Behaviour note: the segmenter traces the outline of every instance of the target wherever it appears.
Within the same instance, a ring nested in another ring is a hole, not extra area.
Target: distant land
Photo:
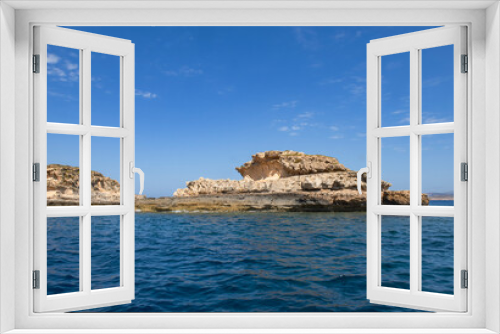
[[[447,192],[443,193],[427,193],[429,200],[454,200],[454,193],[452,192]]]
[[[293,151],[266,151],[253,155],[252,160],[235,169],[242,175],[242,180],[213,180],[201,177],[197,180],[186,182],[186,188],[177,189],[172,197],[148,198],[144,196],[136,196],[136,211],[141,212],[234,212],[257,211],[294,212],[341,212],[366,211],[366,174],[362,179],[363,195],[357,192],[357,173],[341,164],[336,158]],[[48,165],[47,170],[47,205],[79,205],[79,168],[62,165]],[[119,205],[120,187],[119,182],[92,170],[92,205]],[[382,203],[386,205],[409,205],[410,198],[408,190],[390,191],[391,182],[381,181]],[[428,195],[422,193],[422,203],[427,206],[429,202]]]

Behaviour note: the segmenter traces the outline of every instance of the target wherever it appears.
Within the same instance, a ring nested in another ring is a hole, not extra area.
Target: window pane
[[[79,196],[79,147],[80,143],[79,136],[73,135],[47,134],[47,206],[75,205],[80,205]]]
[[[421,50],[422,78],[421,77],[422,92],[422,123],[429,123],[454,122],[454,56],[453,58],[454,48],[452,45],[426,49]]]
[[[410,218],[407,216],[381,216],[381,246],[382,252],[381,271],[382,275],[381,286],[405,289],[410,289]]]
[[[410,71],[410,52],[383,56],[382,55],[381,60],[381,122],[383,127],[396,126],[402,126],[410,124]]]
[[[47,122],[79,124],[80,122],[80,61],[80,50],[57,46],[47,45]]]
[[[80,291],[79,280],[79,268],[80,264],[79,257],[79,245],[80,217],[59,217],[57,218],[47,218],[47,295],[76,292]]]
[[[410,167],[410,144],[409,137],[390,137],[381,139],[381,168],[383,199],[382,204],[393,205],[409,205]]]
[[[435,135],[425,135],[421,136],[422,150],[421,154],[422,158],[422,193],[427,195],[432,200],[442,202],[436,205],[453,205],[454,193],[454,134],[439,134]]]
[[[454,219],[449,217],[421,217],[422,227],[422,291],[452,294],[454,293]]]
[[[91,110],[91,125],[120,127],[120,57],[96,52],[92,52],[91,60],[92,82],[91,95],[92,93]]]
[[[91,139],[92,151],[91,149],[92,188],[91,192],[92,196],[91,205],[120,205],[120,152],[121,150],[120,145],[121,139],[117,138],[99,137],[92,137]]]
[[[120,224],[121,216],[93,216],[91,219],[91,274],[91,289],[100,289],[120,286]]]

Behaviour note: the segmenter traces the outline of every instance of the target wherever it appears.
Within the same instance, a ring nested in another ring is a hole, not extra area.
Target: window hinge
[[[40,289],[40,271],[38,270],[34,270],[33,273],[33,283],[32,285],[33,289]]]
[[[468,287],[468,271],[466,270],[461,270],[461,288],[463,289],[467,289]]]
[[[38,54],[34,54],[33,57],[33,73],[40,73],[40,55]]]
[[[33,166],[33,181],[35,182],[39,182],[40,180],[40,164],[38,163],[34,163]]]
[[[461,73],[468,73],[468,55],[462,54],[461,57]]]
[[[468,181],[468,164],[466,163],[461,163],[461,181]]]

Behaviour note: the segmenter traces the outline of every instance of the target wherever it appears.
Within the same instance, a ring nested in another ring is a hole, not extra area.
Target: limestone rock
[[[342,211],[366,211],[366,197],[357,193],[357,173],[341,164],[336,158],[319,155],[308,155],[302,152],[288,151],[267,151],[253,155],[252,160],[236,168],[243,178],[242,180],[212,180],[200,177],[198,180],[186,182],[186,188],[175,190],[174,197],[179,198],[175,203],[181,203],[180,198],[193,198],[185,203],[193,203],[197,200],[202,201],[204,207],[216,206],[223,202],[223,207],[232,207],[233,200],[237,197],[231,195],[247,195],[249,202],[244,205],[238,200],[237,207],[264,207],[270,210],[284,211],[276,203],[276,199],[282,200],[286,198],[286,206],[292,210],[304,210],[304,203],[315,203],[305,206],[321,211],[337,210]],[[391,184],[382,180],[381,189],[383,204],[410,205],[409,191],[390,191]],[[366,192],[366,175],[362,177],[362,189]],[[423,194],[422,201],[423,205],[428,205],[428,197]],[[257,198],[259,203],[267,203],[260,206],[256,203]],[[249,195],[263,195],[258,197]],[[326,206],[320,210],[321,205]],[[212,203],[209,196],[213,197]]]
[[[197,180],[186,182],[186,188],[179,189],[174,193],[174,197],[148,198],[143,195],[136,195],[136,209],[145,212],[198,211],[254,211],[258,210],[295,212],[302,211],[366,211],[366,178],[363,174],[362,184],[363,194],[357,193],[357,173],[340,164],[336,158],[291,151],[269,151],[255,154],[250,161],[237,169],[244,179],[238,180],[213,180],[201,177]],[[47,170],[47,205],[79,205],[79,168],[62,165],[48,165]],[[95,171],[91,171],[92,193],[91,201],[93,205],[115,205],[120,203],[120,183]],[[391,183],[381,181],[382,204],[399,205],[408,205],[410,200],[409,191],[390,191]],[[422,205],[428,205],[429,199],[425,193],[422,197]]]
[[[268,151],[258,153],[252,156],[252,160],[235,169],[245,178],[247,177],[254,181],[267,179],[271,179],[275,180],[281,178],[298,175],[304,175],[342,171],[347,170],[336,158],[319,155],[306,155],[305,153],[292,151]]]
[[[55,205],[59,206],[70,205],[79,205],[79,190],[80,186],[79,177],[79,168],[65,165],[52,164],[47,166],[47,205]],[[103,174],[95,171],[91,171],[91,201],[92,205],[116,205],[120,204],[120,186],[119,182],[103,175]]]
[[[405,190],[406,191],[387,191],[383,192],[382,197],[382,203],[386,205],[404,205],[402,204],[407,205],[410,203],[410,192]],[[422,194],[422,205],[428,205],[429,203],[429,199],[427,194]]]

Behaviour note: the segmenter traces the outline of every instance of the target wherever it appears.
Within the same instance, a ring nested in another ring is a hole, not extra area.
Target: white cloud
[[[176,70],[168,70],[163,72],[168,76],[174,76],[191,77],[199,75],[201,75],[204,73],[203,70],[189,67],[190,66],[183,66]]]
[[[399,109],[397,110],[392,112],[393,115],[403,114],[405,113],[409,113],[409,111],[405,109]]]
[[[361,76],[350,76],[345,78],[332,78],[324,80],[319,83],[321,85],[326,85],[330,84],[343,83],[341,87],[345,90],[349,92],[354,98],[358,98],[365,94],[366,88],[366,78]]]
[[[315,115],[314,114],[313,112],[305,112],[300,114],[296,117],[301,118],[311,118]]]
[[[76,70],[78,68],[78,64],[70,63],[71,62],[66,62],[66,69],[71,71],[72,70]]]
[[[55,64],[59,62],[60,58],[60,57],[56,55],[51,53],[47,53],[47,64]]]
[[[297,105],[298,101],[296,100],[292,101],[284,102],[277,104],[273,105],[273,109],[291,108],[295,108]]]
[[[140,89],[136,89],[135,94],[137,96],[139,96],[146,99],[153,99],[157,97],[157,94],[151,92],[139,90]]]
[[[233,92],[234,90],[235,89],[231,86],[227,86],[229,87],[225,87],[218,90],[217,93],[219,95],[225,95]]]
[[[423,81],[422,84],[425,87],[434,87],[438,86],[442,83],[448,81],[449,78],[445,77],[433,77],[435,78],[430,78]]]
[[[365,85],[352,83],[353,84],[348,85],[347,88],[350,93],[355,96],[359,96],[364,94],[365,92]]]
[[[304,112],[299,114],[293,118],[286,120],[273,121],[276,123],[284,123],[288,125],[283,125],[283,124],[279,127],[277,127],[277,131],[286,132],[291,136],[297,136],[302,132],[312,128],[316,128],[320,127],[325,128],[325,126],[319,123],[315,122],[310,122],[310,119],[314,117],[315,114],[312,112]]]
[[[59,55],[52,53],[47,53],[47,75],[51,81],[72,82],[79,82],[79,76],[78,63],[74,63],[66,59],[61,60],[61,58]],[[71,52],[70,55],[74,55]]]
[[[344,38],[348,35],[343,31],[336,33],[333,37],[334,39],[338,41],[339,40],[345,39]]]
[[[47,92],[47,94],[58,99],[70,102],[79,100],[78,99],[78,96],[76,96],[69,94],[65,94],[55,91],[49,89]]]
[[[78,65],[74,66],[71,62],[66,62],[63,68],[58,66],[54,63],[48,64],[47,69],[47,74],[50,80],[54,81],[69,82],[79,82],[79,76]]]
[[[343,135],[334,135],[329,137],[331,139],[337,140],[335,139],[340,139],[344,138]]]
[[[283,126],[279,128],[278,131],[280,131],[285,132],[289,130],[289,127],[287,126]]]
[[[330,79],[321,80],[323,81],[319,82],[320,85],[324,85],[335,84],[343,82],[345,80],[342,78],[328,78]]]
[[[290,126],[283,126],[277,129],[279,130],[277,131],[286,132],[291,136],[296,136],[299,134],[296,131],[300,130],[300,127],[293,125],[295,126],[288,127]]]
[[[445,117],[442,117],[428,116],[422,115],[424,116],[423,119],[425,123],[441,123],[450,122],[453,120]]]
[[[335,126],[330,126],[330,129],[333,131],[338,131],[339,129],[339,127]]]
[[[315,50],[319,48],[320,44],[316,32],[310,28],[296,27],[294,30],[295,37],[297,41],[302,47],[306,49]]]
[[[351,76],[351,79],[356,82],[359,83],[366,83],[366,77],[362,76]]]

